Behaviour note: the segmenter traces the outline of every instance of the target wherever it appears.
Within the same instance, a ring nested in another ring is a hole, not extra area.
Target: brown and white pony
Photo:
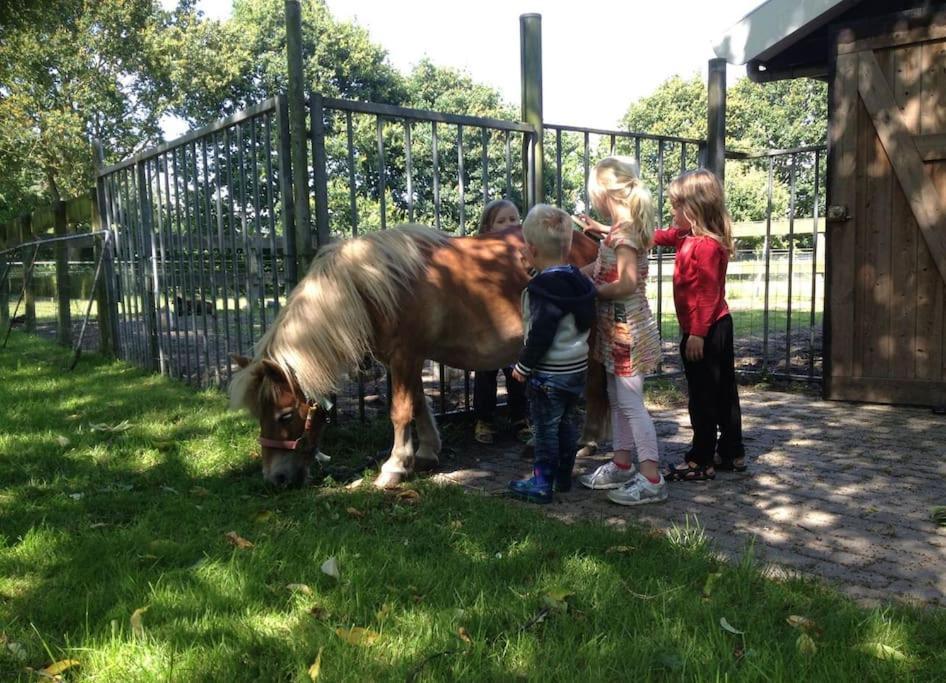
[[[254,359],[237,358],[242,369],[235,374],[230,385],[231,406],[247,409],[259,419],[264,479],[281,486],[303,482],[314,459],[327,415],[324,399],[337,389],[341,380],[369,354],[390,368],[392,385],[390,417],[394,427],[394,445],[375,483],[380,487],[395,486],[414,471],[436,468],[441,445],[438,429],[423,391],[422,368],[426,358],[459,369],[500,368],[515,361],[524,339],[519,298],[529,279],[518,257],[523,241],[520,227],[475,237],[453,238],[425,226],[407,225],[324,246],[315,258],[306,276],[294,289],[271,327],[258,342]],[[603,372],[598,365],[589,375],[588,410],[583,443],[594,443],[606,424],[607,405],[603,386]],[[579,266],[592,262],[598,250],[595,241],[576,231],[568,260]],[[415,452],[411,434],[411,419],[416,422],[419,444]]]

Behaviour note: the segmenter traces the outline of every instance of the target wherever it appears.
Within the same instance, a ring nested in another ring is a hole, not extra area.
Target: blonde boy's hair
[[[730,215],[725,205],[723,185],[715,174],[705,169],[699,169],[681,175],[672,181],[667,191],[672,205],[683,209],[692,225],[692,233],[697,236],[708,236],[720,243],[732,256],[735,252]]]
[[[527,244],[533,245],[542,257],[552,259],[559,259],[564,262],[571,247],[573,232],[570,216],[559,208],[545,204],[537,204],[528,213],[523,223],[523,235]]]
[[[518,215],[518,209],[512,201],[503,198],[499,198],[491,201],[485,206],[479,222],[478,233],[483,234],[487,233],[492,229],[492,224],[500,210],[507,208],[511,208],[516,210]]]
[[[601,214],[608,217],[612,223],[612,234],[622,234],[628,237],[644,251],[652,247],[655,218],[654,204],[650,193],[644,186],[639,177],[639,164],[635,158],[626,156],[609,156],[597,163],[589,177],[588,192],[593,207]]]

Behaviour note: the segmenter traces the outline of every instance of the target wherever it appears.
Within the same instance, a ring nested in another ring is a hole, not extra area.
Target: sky
[[[475,80],[497,88],[509,103],[519,104],[519,15],[536,12],[542,15],[544,121],[550,123],[614,129],[630,104],[653,91],[662,82],[676,73],[687,78],[698,72],[705,80],[708,60],[714,57],[712,45],[727,29],[760,4],[762,0],[616,0],[586,0],[582,2],[554,0],[479,0],[461,5],[453,0],[326,0],[334,16],[355,21],[367,29],[373,41],[387,50],[391,64],[405,72],[427,55],[436,65],[465,69]],[[211,17],[224,18],[230,14],[231,0],[199,0],[198,7]],[[745,67],[730,66],[727,79],[729,85],[745,74]],[[183,132],[179,125],[169,121],[168,135]],[[175,5],[175,0],[161,0],[166,7]]]

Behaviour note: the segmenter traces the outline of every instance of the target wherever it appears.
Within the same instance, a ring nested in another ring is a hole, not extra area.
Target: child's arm
[[[626,245],[619,245],[616,250],[618,277],[616,281],[600,285],[597,290],[598,297],[606,300],[626,298],[636,291],[639,283],[638,262],[638,250]]]
[[[553,342],[560,321],[564,313],[559,307],[547,299],[530,291],[528,295],[531,322],[528,336],[518,361],[514,369],[514,374],[520,381],[524,381],[547,353]]]
[[[653,232],[654,246],[673,247],[677,247],[680,241],[685,237],[687,233],[683,233],[679,228],[673,227],[664,229],[660,229]]]

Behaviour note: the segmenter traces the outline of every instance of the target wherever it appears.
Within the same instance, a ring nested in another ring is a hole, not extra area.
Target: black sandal
[[[675,466],[663,474],[666,481],[702,481],[715,479],[715,468],[708,466],[693,465],[688,462],[684,462],[681,466]]]
[[[741,473],[747,471],[748,467],[747,460],[744,456],[739,458],[727,459],[718,458],[715,462],[715,469],[721,471]]]

